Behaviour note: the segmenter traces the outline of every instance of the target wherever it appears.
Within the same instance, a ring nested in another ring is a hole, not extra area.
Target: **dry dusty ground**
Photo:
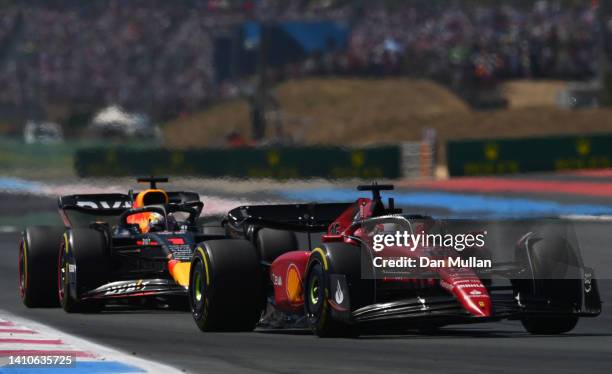
[[[404,79],[369,80],[365,79],[309,79],[283,83],[276,88],[276,94],[281,104],[286,131],[303,144],[368,144],[420,139],[424,128],[433,128],[437,130],[440,145],[451,139],[538,136],[612,132],[612,109],[561,110],[554,107],[554,95],[565,85],[561,82],[532,82],[522,81],[507,83],[503,89],[511,103],[508,109],[478,112],[472,110],[462,101],[442,86],[426,80]],[[165,127],[166,142],[169,147],[197,147],[222,144],[225,135],[233,129],[249,135],[249,117],[248,106],[245,100],[234,100],[217,105],[208,110],[170,122]]]

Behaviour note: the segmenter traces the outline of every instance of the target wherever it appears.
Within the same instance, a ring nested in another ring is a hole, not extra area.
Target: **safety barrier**
[[[302,147],[281,147],[221,149],[171,150],[167,149],[97,148],[83,149],[76,151],[74,163],[77,174],[82,177],[99,176],[166,175],[221,177],[297,179],[302,178],[327,178],[334,179],[357,178],[386,178],[393,179],[401,177],[407,169],[422,173],[422,167],[406,167],[404,163],[421,162],[421,155],[406,151],[406,146],[389,145],[368,147],[348,148],[318,146]]]
[[[566,170],[573,169],[591,169],[612,167],[612,133],[586,136],[564,136],[533,138],[476,140],[454,141],[448,142],[446,151],[448,168],[450,176],[473,175],[487,175]]]

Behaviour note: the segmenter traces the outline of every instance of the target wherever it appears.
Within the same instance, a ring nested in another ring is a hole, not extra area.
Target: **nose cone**
[[[491,316],[491,302],[490,297],[484,285],[478,281],[478,283],[469,283],[456,285],[452,291],[464,308],[473,315],[479,317],[487,317]],[[461,286],[469,285],[471,287],[461,287]]]
[[[440,286],[452,294],[453,294],[466,311],[477,317],[491,317],[491,300],[487,290],[479,278],[471,269],[464,268],[446,269],[442,268],[437,270],[440,277]]]

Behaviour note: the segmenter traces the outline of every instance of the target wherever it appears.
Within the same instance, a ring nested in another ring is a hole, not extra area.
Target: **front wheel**
[[[521,320],[523,327],[530,333],[536,335],[555,335],[568,332],[574,329],[577,324],[579,318],[576,316],[563,316],[559,317],[553,316],[543,316],[541,317],[526,317]]]
[[[312,330],[318,337],[355,337],[359,334],[356,326],[346,324],[334,319],[328,299],[330,294],[329,277],[328,271],[325,267],[325,261],[319,252],[316,252],[311,255],[309,262],[307,275],[304,290],[304,301],[305,313]]]

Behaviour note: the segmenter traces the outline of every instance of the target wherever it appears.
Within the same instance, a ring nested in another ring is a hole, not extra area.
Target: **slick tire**
[[[108,245],[104,234],[97,230],[85,228],[74,228],[64,233],[64,239],[57,254],[58,274],[57,278],[58,296],[61,306],[67,313],[98,313],[104,308],[103,300],[82,300],[83,293],[95,289],[104,283],[110,269],[110,262],[108,254]]]
[[[543,316],[539,317],[524,317],[521,322],[526,331],[534,335],[555,335],[568,332],[574,329],[577,324],[579,318],[576,316],[563,316],[559,317],[555,316]]]
[[[193,318],[200,330],[205,332],[216,331],[252,331],[260,319],[264,304],[263,285],[260,264],[256,249],[249,241],[233,239],[206,241],[197,246],[191,263],[189,293],[189,300]]]
[[[351,311],[371,303],[373,281],[361,280],[360,263],[360,248],[342,243],[328,243],[319,248],[315,249],[309,259],[304,287],[304,302],[305,314],[312,331],[318,336],[323,338],[332,337],[348,337],[353,338],[359,335],[359,326],[335,319],[329,301],[331,293],[330,274],[343,274],[350,285],[349,293],[351,300]]]
[[[64,230],[62,226],[33,226],[26,229],[19,244],[18,264],[19,284],[19,295],[24,305],[31,308],[40,307],[55,307],[59,306],[58,300],[57,275],[56,258]]]
[[[295,250],[298,248],[298,242],[295,233],[288,231],[265,228],[263,228],[257,231],[256,246],[259,252],[261,260],[269,264],[273,262],[279,256],[287,252]]]
[[[524,249],[531,267],[533,279],[521,280],[522,287],[525,293],[530,293],[537,296],[546,298],[552,306],[571,310],[572,305],[580,304],[582,297],[580,274],[578,270],[583,266],[579,254],[568,239],[567,229],[563,227],[550,226],[542,228],[534,234]],[[532,334],[561,334],[572,330],[576,325],[579,318],[573,314],[562,316],[527,316],[521,319],[522,324],[527,331]]]

